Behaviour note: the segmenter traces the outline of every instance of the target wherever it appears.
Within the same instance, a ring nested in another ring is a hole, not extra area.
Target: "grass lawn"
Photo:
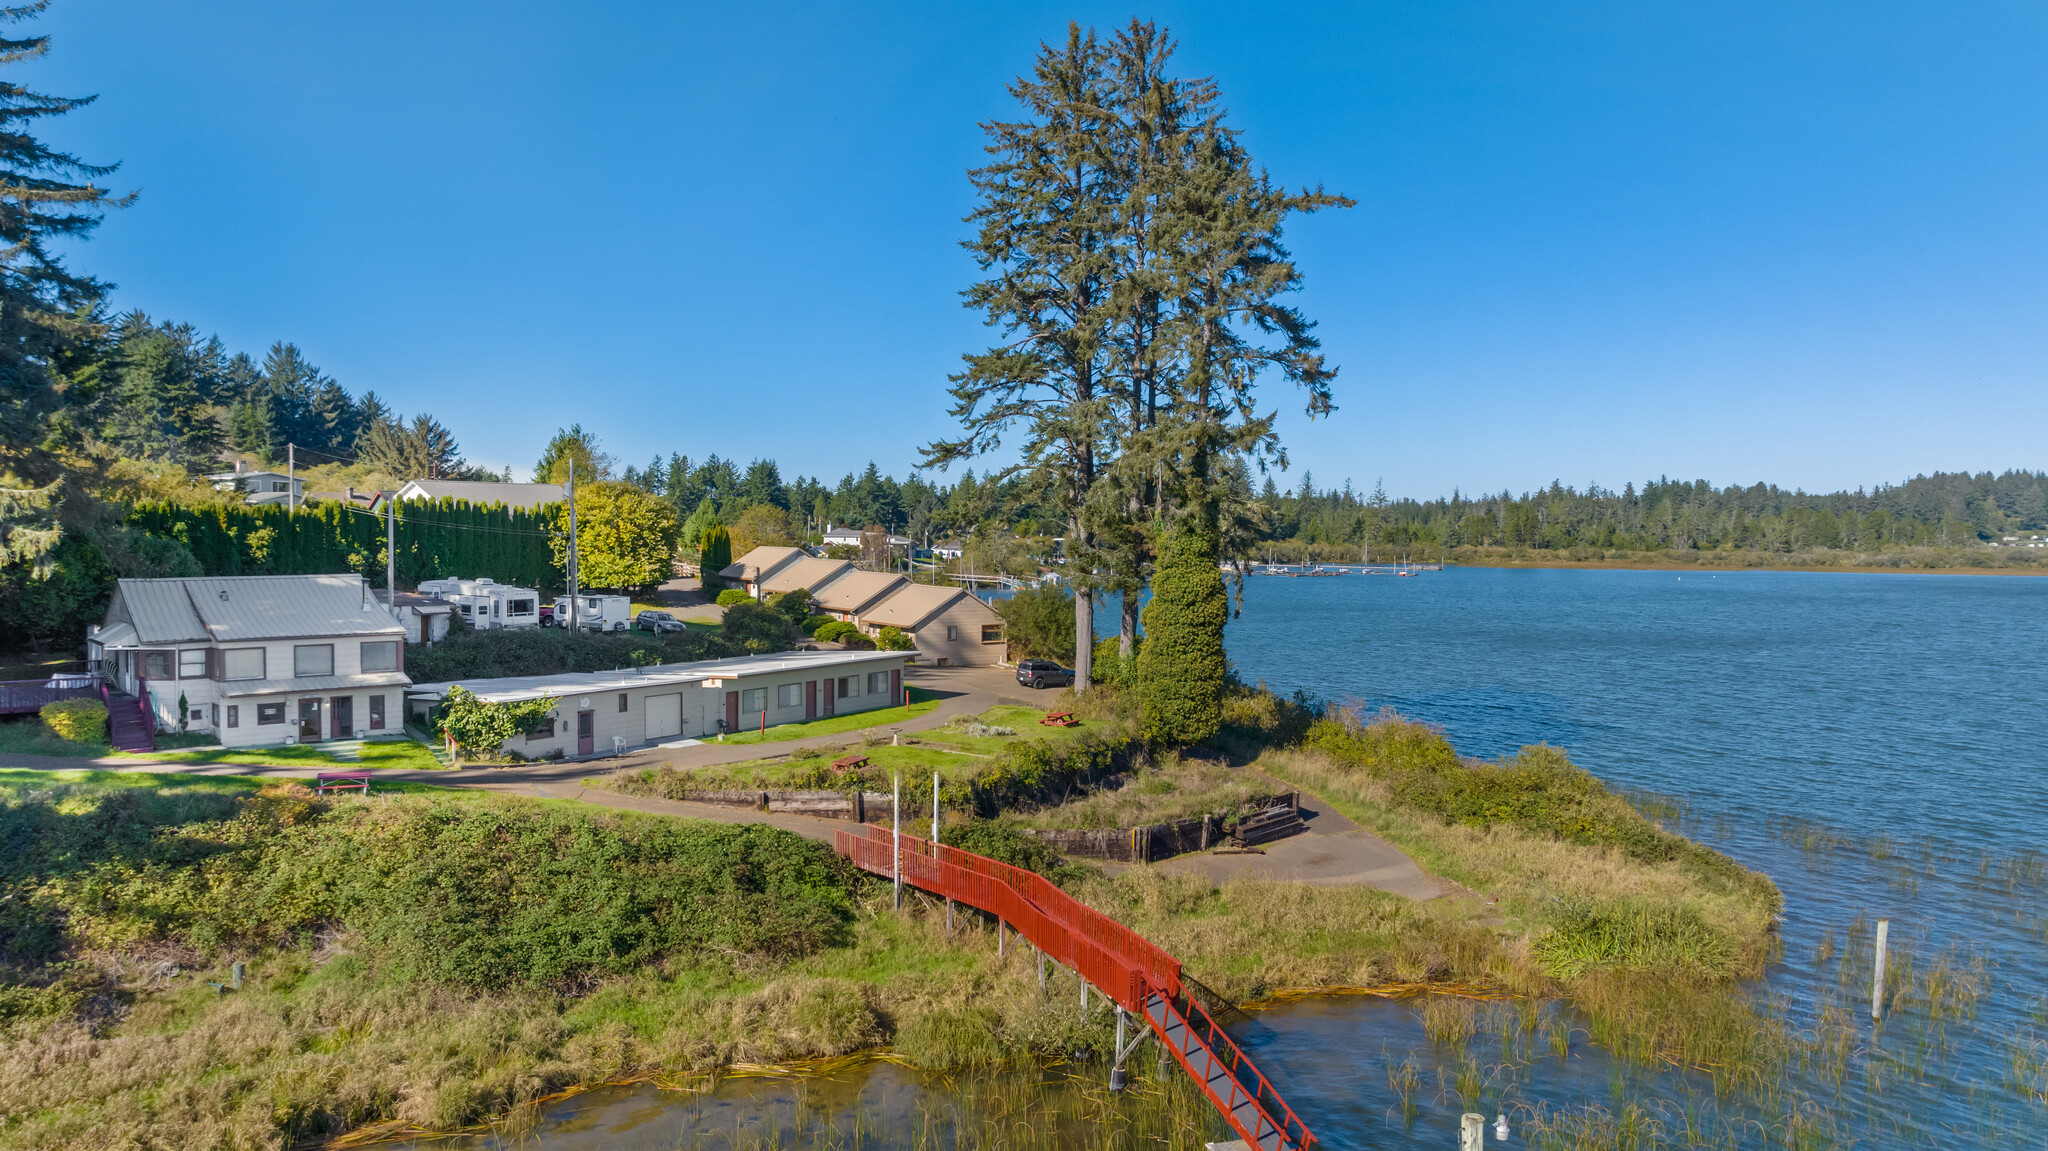
[[[91,758],[108,754],[111,749],[105,742],[81,743],[62,739],[44,725],[38,715],[0,718],[0,753]]]
[[[764,731],[753,731],[727,735],[723,742],[729,744],[770,743],[843,733],[901,723],[928,714],[938,706],[938,697],[934,693],[911,686],[908,690],[911,702],[908,707],[897,707],[859,712],[807,722],[772,726]]]
[[[202,792],[222,794],[248,794],[275,780],[245,776],[191,775],[111,770],[46,771],[0,768],[0,787],[48,787],[58,785],[155,789],[168,792]],[[373,784],[373,791],[430,792],[452,794],[479,794],[408,781],[381,781]]]
[[[360,760],[341,760],[319,745],[227,750],[216,745],[200,748],[160,750],[146,754],[113,753],[119,756],[165,762],[217,763],[259,766],[295,766],[299,764],[322,768],[398,769],[411,770],[447,770],[429,748],[413,740],[373,740],[363,742]]]
[[[942,728],[916,733],[915,738],[921,743],[943,743],[967,752],[994,755],[1018,740],[1040,739],[1053,740],[1073,739],[1085,734],[1100,734],[1107,726],[1099,721],[1084,720],[1072,727],[1048,727],[1040,722],[1049,710],[1017,705],[998,705],[970,719],[957,719]],[[978,722],[987,726],[1013,728],[1017,734],[1013,737],[968,735],[964,729],[968,722]]]

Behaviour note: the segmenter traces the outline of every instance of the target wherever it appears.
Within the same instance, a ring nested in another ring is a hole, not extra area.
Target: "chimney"
[[[245,471],[245,461],[238,458],[235,462],[235,472],[239,474]]]

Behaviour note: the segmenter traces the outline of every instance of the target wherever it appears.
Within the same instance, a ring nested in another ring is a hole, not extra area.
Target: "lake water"
[[[1823,1001],[1849,1002],[1862,1020],[1846,1078],[1799,1085],[1822,1105],[1835,1141],[1867,1146],[2047,1146],[2048,1026],[2048,688],[2048,579],[2027,577],[1456,569],[1404,578],[1356,575],[1321,579],[1248,577],[1243,615],[1229,626],[1229,654],[1245,680],[1439,723],[1462,752],[1489,758],[1548,741],[1613,785],[1682,800],[1683,830],[1772,875],[1787,896],[1783,959],[1760,988],[1799,1026],[1811,1026]],[[1508,1037],[1472,1061],[1426,1044],[1412,1004],[1335,997],[1261,1011],[1242,1037],[1326,1146],[1453,1147],[1457,1114],[1661,1101],[1667,1132],[1712,1106],[1695,1081],[1669,1074],[1638,1081],[1581,1045],[1560,1058]],[[800,1088],[756,1085],[720,1089],[717,1123],[702,1126],[651,1091],[623,1091],[564,1103],[532,1137],[542,1146],[584,1146],[593,1122],[625,1146],[715,1145],[742,1112],[778,1129]],[[1943,954],[1981,975],[1983,992],[1967,1015],[1937,1024],[1910,1011],[1874,1033],[1867,1023],[1869,923],[1889,917],[1897,960],[1924,972]],[[842,1085],[856,1108],[915,1098],[924,1116],[955,1087],[887,1068]],[[1419,1079],[1405,1114],[1395,1083],[1411,1061]],[[883,1123],[864,1146],[918,1146]],[[776,1143],[809,1145],[791,1126]]]

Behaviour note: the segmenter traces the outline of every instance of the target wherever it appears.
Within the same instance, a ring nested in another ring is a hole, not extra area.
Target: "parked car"
[[[634,617],[634,626],[640,630],[657,634],[672,632],[680,633],[685,630],[684,624],[666,611],[648,609],[640,612]]]
[[[1050,660],[1026,659],[1017,664],[1017,680],[1021,685],[1036,689],[1051,687],[1071,687],[1074,683],[1074,672]]]

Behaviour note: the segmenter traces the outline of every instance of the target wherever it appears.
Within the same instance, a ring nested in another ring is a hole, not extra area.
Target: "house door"
[[[591,755],[594,751],[594,711],[578,711],[577,716],[577,755]]]
[[[816,719],[818,715],[818,681],[807,681],[805,686],[806,710],[806,720]]]
[[[725,721],[720,730],[728,732],[737,730],[739,711],[739,691],[728,691],[725,695]]]
[[[353,719],[353,697],[333,697],[330,702],[332,737],[338,739],[351,738],[354,732]]]
[[[299,731],[298,736],[301,742],[318,742],[321,738],[321,699],[302,699],[299,704]]]

